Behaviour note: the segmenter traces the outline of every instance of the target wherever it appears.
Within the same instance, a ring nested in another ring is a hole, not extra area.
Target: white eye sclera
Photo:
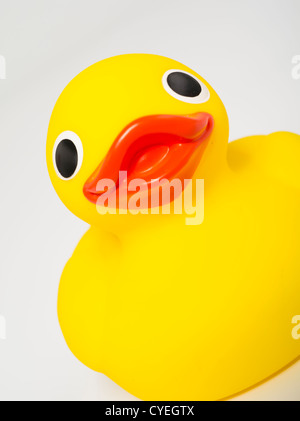
[[[55,170],[57,174],[61,179],[65,180],[69,180],[75,177],[81,167],[83,159],[83,150],[82,143],[78,135],[71,131],[65,131],[59,135],[55,142],[53,150],[53,162]]]
[[[210,95],[208,88],[197,78],[193,75],[187,72],[180,70],[174,70],[174,69],[166,72],[163,76],[162,82],[165,89],[170,95],[179,100],[184,102],[196,104],[204,103],[209,99]]]

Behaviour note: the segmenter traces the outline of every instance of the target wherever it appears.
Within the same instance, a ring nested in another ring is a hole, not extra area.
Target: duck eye
[[[57,168],[60,174],[65,178],[69,178],[73,175],[76,170],[78,162],[78,155],[76,147],[72,141],[68,139],[63,139],[59,144],[56,150],[56,154],[55,159]]]
[[[185,73],[179,72],[171,72],[167,77],[167,82],[170,88],[176,93],[182,96],[193,97],[198,96],[201,92],[201,86],[199,82],[190,75]]]
[[[57,139],[54,146],[53,153],[53,161],[56,172],[59,177],[65,180],[73,179],[80,169],[82,163],[83,157],[83,151],[82,144],[79,137],[75,133],[71,132],[63,132]]]
[[[175,98],[180,100],[184,102],[193,103],[197,104],[205,102],[209,99],[210,94],[206,86],[198,79],[193,75],[192,75],[187,72],[179,70],[169,70],[164,74],[163,79],[163,85],[166,91]]]

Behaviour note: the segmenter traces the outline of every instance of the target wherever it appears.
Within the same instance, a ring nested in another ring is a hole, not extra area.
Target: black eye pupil
[[[78,163],[78,153],[76,147],[72,141],[68,139],[65,139],[60,142],[56,150],[55,158],[56,160],[56,165],[59,172],[64,178],[69,178],[73,175],[76,170]]]
[[[167,78],[167,82],[170,88],[176,93],[182,96],[190,97],[194,97],[198,96],[201,92],[201,86],[199,82],[190,75],[180,72],[174,72],[169,74]]]

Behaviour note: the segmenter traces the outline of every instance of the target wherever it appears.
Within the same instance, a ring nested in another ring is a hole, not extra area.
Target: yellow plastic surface
[[[65,88],[55,107],[50,121],[47,144],[47,164],[54,188],[69,210],[92,226],[81,240],[64,270],[59,287],[58,304],[59,321],[67,344],[75,356],[91,369],[105,374],[133,395],[145,400],[208,400],[223,399],[261,382],[299,357],[300,341],[292,337],[292,318],[300,312],[300,166],[300,136],[284,132],[246,138],[228,144],[228,121],[225,108],[214,90],[197,74],[182,64],[160,56],[136,54],[113,57],[93,65],[80,74]],[[215,125],[209,144],[194,176],[205,180],[205,221],[199,226],[185,226],[185,215],[99,215],[96,207],[83,196],[83,185],[104,158],[115,138],[126,125],[139,117],[155,114],[190,114],[203,111],[214,117]],[[53,145],[58,135],[65,130],[72,130],[82,139],[84,153],[83,164],[78,174],[70,181],[57,178],[52,161]],[[210,92],[210,99],[202,104],[185,103],[174,98],[165,91],[161,82],[163,74],[170,69],[186,70],[204,81]]]

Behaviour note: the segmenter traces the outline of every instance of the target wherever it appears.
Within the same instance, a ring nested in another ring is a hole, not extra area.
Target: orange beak
[[[105,192],[97,190],[98,181],[105,179],[113,180],[118,190],[119,182],[119,171],[127,171],[128,182],[134,179],[143,179],[148,186],[162,179],[170,181],[176,178],[191,179],[198,165],[214,125],[213,118],[209,113],[197,113],[190,115],[156,115],[139,118],[128,125],[117,137],[105,158],[85,184],[83,190],[85,197],[91,202],[96,204],[99,196]]]

